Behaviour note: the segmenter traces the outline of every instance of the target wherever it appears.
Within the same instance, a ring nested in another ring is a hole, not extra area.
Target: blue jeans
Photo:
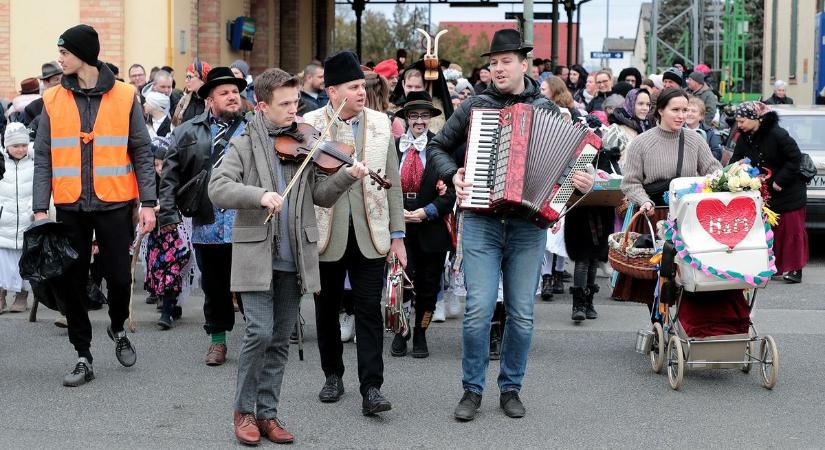
[[[503,276],[504,301],[506,313],[506,322],[503,336],[498,384],[501,392],[520,391],[526,368],[527,357],[531,343],[533,327],[533,307],[546,241],[546,231],[521,218],[488,216],[465,211],[463,222],[463,250],[465,281],[467,292],[463,331],[462,365],[463,371],[463,388],[481,395],[484,389],[486,371],[489,361],[489,343],[490,325],[497,299],[499,275]]]

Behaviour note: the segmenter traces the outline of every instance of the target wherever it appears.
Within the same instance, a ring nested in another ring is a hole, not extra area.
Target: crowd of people
[[[499,405],[507,417],[523,417],[527,412],[520,395],[533,333],[534,298],[551,301],[572,281],[572,320],[578,323],[599,318],[594,303],[599,269],[607,272],[608,236],[621,226],[613,206],[580,206],[547,231],[519,215],[462,211],[456,207],[471,194],[464,166],[470,115],[475,108],[499,109],[521,102],[552,111],[602,137],[603,148],[593,170],[570,175],[577,193],[586,194],[600,175],[619,177],[629,205],[661,219],[668,211],[660,186],[676,177],[706,175],[730,161],[746,158],[769,174],[770,207],[781,215],[775,231],[777,266],[785,281],[799,283],[808,252],[805,230],[805,184],[799,176],[801,152],[764,102],[745,102],[736,109],[737,140],[722,143],[717,93],[707,65],[690,69],[680,59],[664,72],[644,77],[638,69],[587,71],[580,65],[551,67],[548,61],[527,59],[531,50],[516,29],[495,32],[484,65],[465,78],[465,69],[447,62],[431,77],[421,60],[409,62],[405,50],[377,64],[362,65],[355,54],[346,50],[309,64],[297,75],[273,67],[254,75],[243,59],[223,68],[196,58],[187,66],[184,89],[176,89],[173,68],[132,65],[124,82],[115,66],[100,61],[98,32],[80,24],[65,31],[57,41],[58,61],[44,63],[39,79],[27,79],[3,118],[4,174],[0,183],[0,311],[4,313],[7,293],[15,294],[10,312],[25,312],[30,285],[18,272],[26,228],[59,221],[78,257],[51,285],[60,292],[58,325],[65,326],[78,357],[62,384],[76,388],[93,380],[92,330],[85,295],[93,259],[106,279],[110,337],[119,363],[129,368],[137,362],[137,351],[127,334],[134,269],[130,252],[143,252],[147,303],[157,304],[161,331],[174,327],[191,284],[199,282],[204,294],[205,365],[224,365],[238,310],[243,313],[244,333],[239,352],[233,424],[239,442],[256,445],[264,437],[281,444],[295,440],[279,418],[279,398],[292,334],[297,331],[301,299],[314,297],[320,367],[325,379],[318,396],[323,403],[336,403],[344,394],[343,342],[354,339],[363,415],[375,415],[393,408],[381,391],[384,380],[382,296],[388,259],[398,259],[413,286],[403,297],[412,332],[394,335],[390,355],[428,358],[427,331],[431,323],[460,315],[463,298],[462,396],[455,409],[456,420],[471,421],[480,409],[488,361],[500,358]],[[611,298],[652,304],[653,284],[619,276]],[[300,164],[320,131],[328,132],[321,147],[327,162]],[[779,81],[769,103],[789,102]]]

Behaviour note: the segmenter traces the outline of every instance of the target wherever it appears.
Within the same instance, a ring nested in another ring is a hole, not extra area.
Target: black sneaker
[[[112,331],[111,326],[107,328],[107,334],[116,344],[115,355],[119,362],[126,367],[132,367],[136,362],[136,352],[126,334],[125,330],[115,333]]]
[[[367,392],[362,401],[362,411],[363,415],[368,416],[374,415],[380,412],[388,411],[392,409],[391,403],[383,396],[377,387],[370,387]]]
[[[181,307],[176,305],[173,308],[171,316],[173,320],[179,320],[182,316],[182,309]]]
[[[407,339],[399,333],[396,333],[391,345],[391,356],[396,357],[402,357],[407,355]]]
[[[465,390],[464,394],[456,408],[453,416],[458,420],[463,421],[470,421],[474,419],[480,407],[482,396],[469,390]]]
[[[506,392],[502,392],[500,398],[500,405],[506,415],[512,418],[521,418],[525,416],[526,410],[521,400],[517,391],[508,391]]]
[[[341,378],[337,375],[331,375],[326,378],[325,383],[319,394],[319,400],[324,403],[333,403],[338,401],[344,393],[344,386]]]
[[[77,387],[91,381],[95,378],[92,365],[85,357],[80,357],[72,371],[64,376],[63,381],[63,385],[69,387]]]
[[[795,271],[788,272],[782,277],[786,283],[794,284],[801,283],[802,279],[802,270],[797,270]]]

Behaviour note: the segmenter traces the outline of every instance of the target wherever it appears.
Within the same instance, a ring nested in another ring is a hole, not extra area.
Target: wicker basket
[[[656,243],[656,236],[652,224],[647,216],[642,210],[634,214],[628,224],[627,229],[628,231],[613,233],[609,236],[609,251],[608,258],[611,265],[617,271],[633,278],[642,279],[656,279],[656,273],[655,265],[649,261],[657,252],[656,248],[639,249],[630,247],[641,234],[629,230],[633,229],[636,221],[642,215],[647,222],[648,229],[652,238]]]

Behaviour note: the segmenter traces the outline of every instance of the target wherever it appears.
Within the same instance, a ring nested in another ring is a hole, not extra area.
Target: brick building
[[[121,69],[121,77],[127,78],[128,67],[134,63],[141,63],[148,72],[151,67],[169,65],[175,68],[177,83],[182,86],[186,67],[196,55],[212,65],[227,65],[236,59],[247,59],[254,75],[269,67],[280,67],[293,73],[299,71],[313,58],[323,58],[328,52],[334,19],[334,0],[49,0],[38,2],[26,0],[0,0],[0,98],[11,98],[17,95],[21,79],[39,75],[41,63],[57,59],[56,41],[63,30],[79,23],[86,23],[96,28],[101,38],[101,60],[113,63]],[[226,38],[227,22],[239,16],[253,17],[257,23],[253,50],[248,52],[232,50]]]
[[[486,43],[489,41],[497,30],[508,28],[517,29],[519,25],[514,21],[472,22],[442,21],[438,25],[443,29],[452,27],[469,36],[469,46],[472,47],[476,45],[478,39],[483,36]],[[552,23],[547,21],[534,21],[534,43],[533,58],[551,59],[552,34]],[[576,25],[560,22],[558,26],[558,64],[569,66],[575,61],[575,55],[578,50],[577,45],[573,42],[571,58],[567,54],[567,32],[568,26],[573,27],[573,36],[576,32]]]

